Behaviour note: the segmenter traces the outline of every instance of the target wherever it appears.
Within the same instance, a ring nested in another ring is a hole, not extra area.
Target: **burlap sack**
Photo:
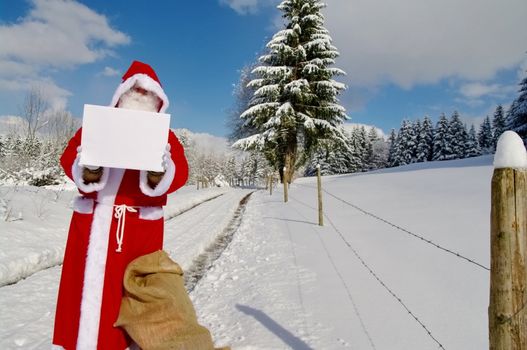
[[[115,326],[123,327],[132,339],[144,350],[214,350],[213,342],[209,331],[204,327],[198,324],[195,311],[184,286],[183,273],[181,268],[176,262],[172,261],[164,251],[159,251],[134,259],[127,267],[124,276],[124,294],[121,305],[119,316]]]

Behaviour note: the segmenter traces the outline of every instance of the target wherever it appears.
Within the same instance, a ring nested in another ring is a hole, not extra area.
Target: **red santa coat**
[[[84,184],[82,177],[82,166],[78,165],[77,149],[81,142],[81,129],[73,136],[60,159],[65,172],[76,184],[81,194],[75,201],[65,253],[56,311],[53,343],[56,348],[73,349],[110,349],[115,350],[126,349],[130,344],[130,340],[121,328],[112,326],[118,317],[123,290],[123,274],[128,263],[140,256],[162,249],[164,220],[162,206],[166,205],[167,195],[184,185],[188,176],[188,167],[183,148],[175,135],[170,130],[168,138],[170,153],[165,174],[160,183],[153,189],[148,186],[146,171],[111,168],[103,168],[103,175],[98,183]],[[121,94],[128,89],[119,90],[127,81],[124,82],[115,94]]]

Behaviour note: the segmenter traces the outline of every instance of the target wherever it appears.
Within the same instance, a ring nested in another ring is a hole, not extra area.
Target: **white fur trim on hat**
[[[159,113],[165,113],[169,105],[169,100],[160,84],[156,81],[146,74],[139,73],[132,76],[120,84],[116,90],[112,98],[111,107],[116,107],[122,95],[128,91],[137,83],[139,87],[152,92],[156,94],[162,101],[162,105],[160,109]]]
[[[100,182],[85,184],[83,178],[83,166],[79,165],[80,154],[79,156],[78,154],[72,166],[72,173],[73,179],[77,187],[82,191],[86,193],[90,193],[92,192],[99,191],[105,187],[108,179],[109,173],[109,169],[104,167],[102,169],[102,175],[99,181]]]
[[[139,187],[144,194],[150,197],[155,197],[160,196],[166,193],[170,187],[175,175],[175,165],[173,161],[170,157],[167,157],[166,167],[167,168],[163,177],[153,190],[148,184],[147,171],[142,170],[140,173]]]

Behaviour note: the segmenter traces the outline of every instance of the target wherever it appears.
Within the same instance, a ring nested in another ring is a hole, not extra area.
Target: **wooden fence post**
[[[526,265],[527,253],[527,185],[527,154],[520,138],[514,133],[508,131],[499,139],[494,162],[495,168],[492,180],[491,201],[491,261],[490,284],[490,303],[488,311],[489,321],[489,349],[494,350],[527,350],[527,269]],[[517,155],[517,159],[511,161],[511,156]]]
[[[201,189],[200,188],[199,185],[199,181],[200,181],[199,177],[196,178],[197,190]]]
[[[287,168],[285,166],[283,169],[283,175],[282,180],[283,178],[284,192],[284,202],[288,202],[288,181],[286,172]]]
[[[273,176],[271,173],[269,180],[269,184],[270,184],[269,188],[270,192],[270,195],[272,195],[273,185]]]
[[[317,179],[318,207],[318,220],[319,226],[323,226],[323,209],[322,194],[321,175],[320,168],[320,164],[317,164]]]

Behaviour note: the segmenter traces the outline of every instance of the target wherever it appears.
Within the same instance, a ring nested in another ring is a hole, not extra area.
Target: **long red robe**
[[[77,183],[81,196],[75,202],[75,208],[71,221],[65,253],[56,311],[53,344],[68,349],[89,349],[118,350],[128,348],[130,341],[122,329],[113,325],[118,315],[123,291],[123,274],[128,263],[137,257],[162,249],[164,224],[162,208],[166,203],[167,195],[185,184],[188,176],[188,167],[183,148],[175,135],[170,131],[168,141],[172,160],[161,182],[152,190],[146,183],[146,173],[135,170],[104,168],[104,173],[100,183],[85,185],[82,180],[82,168],[77,163],[77,148],[81,143],[81,129],[73,136],[61,157],[61,164],[66,174]],[[125,227],[121,245],[121,252],[117,252],[119,245],[117,233],[118,220],[115,216],[116,206],[123,204],[131,208],[125,208]]]

